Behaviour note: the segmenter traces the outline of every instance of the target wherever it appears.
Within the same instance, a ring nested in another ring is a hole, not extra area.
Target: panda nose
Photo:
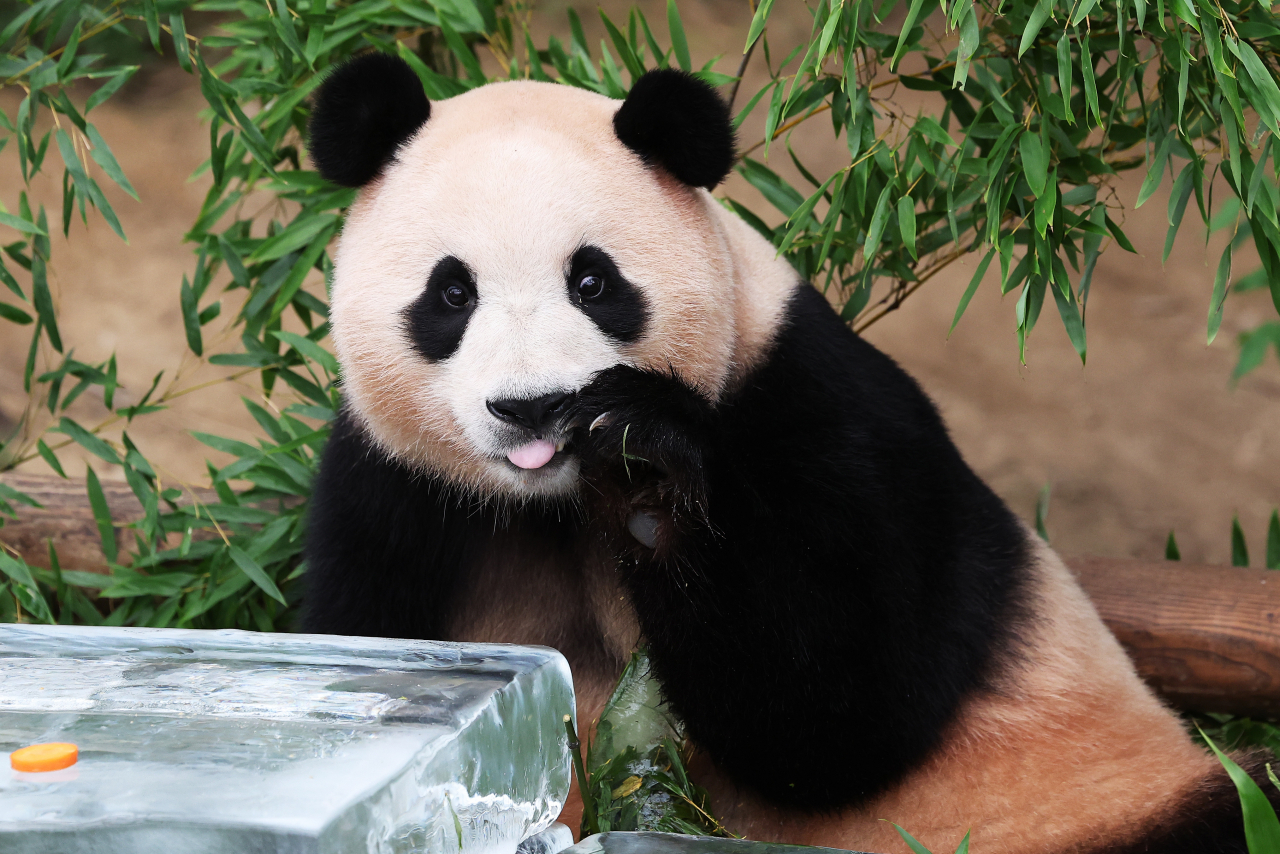
[[[500,420],[536,431],[540,431],[556,418],[561,415],[573,396],[571,393],[557,392],[538,397],[523,399],[512,398],[486,401],[488,410]]]

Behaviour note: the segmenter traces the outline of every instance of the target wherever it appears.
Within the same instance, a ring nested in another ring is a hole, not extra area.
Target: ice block
[[[705,837],[653,832],[609,832],[588,837],[572,847],[563,850],[560,854],[861,854],[840,849],[752,841],[739,839]]]
[[[244,632],[18,625],[2,624],[0,636],[0,850],[8,854],[462,854],[513,854],[519,841],[548,827],[559,813],[570,785],[570,760],[562,716],[574,712],[568,665],[558,652],[546,648]],[[9,768],[8,755],[19,747],[46,742],[71,742],[80,752],[74,766],[49,773],[20,773]]]

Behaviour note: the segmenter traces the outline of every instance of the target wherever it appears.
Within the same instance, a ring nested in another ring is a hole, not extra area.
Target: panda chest
[[[639,641],[639,626],[621,584],[615,558],[601,537],[594,536],[589,530],[555,521],[518,519],[492,528],[472,546],[457,589],[455,602],[445,623],[445,639],[457,641],[512,643],[549,646],[560,650],[568,660],[577,682],[608,679],[612,684]]]

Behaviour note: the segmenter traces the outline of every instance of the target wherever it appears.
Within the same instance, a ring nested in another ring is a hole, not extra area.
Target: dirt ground
[[[1166,198],[1159,195],[1129,216],[1126,227],[1141,255],[1111,249],[1099,263],[1089,307],[1089,360],[1082,368],[1053,310],[1046,309],[1031,339],[1026,367],[1018,362],[1012,297],[1002,302],[991,272],[950,339],[947,327],[977,259],[957,264],[867,333],[869,338],[901,363],[937,402],[971,465],[1025,518],[1030,519],[1041,487],[1053,485],[1048,527],[1055,545],[1065,553],[1158,558],[1172,528],[1187,560],[1219,563],[1228,561],[1230,521],[1238,512],[1258,566],[1267,517],[1280,500],[1280,365],[1273,357],[1236,387],[1229,385],[1237,333],[1274,314],[1265,292],[1232,297],[1216,344],[1205,346],[1205,317],[1213,277],[1200,228],[1187,224],[1166,266],[1158,262],[1166,226]],[[196,115],[204,104],[195,83],[176,69],[161,68],[94,117],[141,196],[141,203],[109,191],[131,242],[123,244],[100,222],[73,225],[70,239],[54,238],[54,273],[63,334],[81,360],[96,361],[116,351],[126,394],[141,395],[156,372],[177,367],[185,352],[177,289],[194,260],[180,238],[197,213],[207,182],[187,179],[207,152],[207,128]],[[129,434],[171,478],[201,482],[208,450],[187,433],[195,429],[245,439],[258,434],[237,398],[257,395],[253,387],[224,382],[183,397],[168,411],[138,419]],[[681,4],[695,62],[724,54],[719,69],[734,72],[750,13],[736,0],[685,0]],[[29,330],[0,322],[0,416],[14,422],[27,404],[21,383]],[[818,120],[796,132],[795,146],[816,173],[844,165],[844,148]],[[770,35],[774,44],[790,44],[807,36],[810,18],[800,3],[779,3]],[[0,200],[13,211],[21,187],[12,145],[0,155]],[[542,3],[534,22],[541,31],[567,32],[563,1]],[[735,176],[720,191],[763,210],[759,196]],[[85,398],[74,413],[88,425],[106,415],[100,399]],[[58,185],[43,178],[33,190],[57,218]],[[739,96],[739,105],[765,82],[765,73],[757,57]],[[593,5],[575,3],[592,37],[604,34]],[[665,32],[665,3],[641,3],[659,33]],[[183,378],[183,387],[220,376],[207,368]],[[776,147],[771,165],[792,176],[784,150]],[[1140,176],[1120,188],[1126,202],[1135,200]],[[17,95],[0,91],[0,106],[13,115]],[[741,139],[753,143],[763,129],[748,122]],[[622,17],[628,4],[609,1],[605,9]]]

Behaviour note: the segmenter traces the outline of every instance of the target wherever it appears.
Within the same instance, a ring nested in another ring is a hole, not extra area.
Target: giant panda
[[[734,165],[734,135],[727,107],[707,84],[674,69],[647,72],[622,101],[548,82],[496,82],[433,104],[402,60],[371,52],[335,69],[317,92],[309,135],[310,155],[324,177],[358,190],[335,251],[330,316],[345,401],[324,454],[310,506],[304,628],[311,632],[552,645],[567,655],[576,678],[580,720],[592,721],[632,650],[642,639],[669,704],[684,721],[715,810],[731,830],[750,838],[884,852],[905,850],[892,821],[938,852],[951,851],[969,830],[980,854],[1245,852],[1240,804],[1228,776],[1145,686],[1060,559],[967,467],[926,394],[889,358],[856,335],[765,240],[710,195]],[[1239,757],[1259,779],[1261,759]]]

